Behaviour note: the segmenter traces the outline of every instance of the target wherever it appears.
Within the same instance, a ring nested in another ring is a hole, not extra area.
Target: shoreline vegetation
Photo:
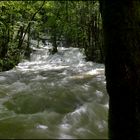
[[[49,41],[53,46],[52,54],[55,54],[57,51],[57,47],[59,47],[61,43],[65,47],[74,47],[78,48],[83,49],[86,56],[86,60],[96,62],[103,63],[104,61],[103,41],[102,24],[101,15],[99,11],[99,2],[86,1],[1,1],[0,4],[0,14],[1,12],[0,21],[0,71],[5,71],[11,69],[19,63],[24,58],[29,59],[31,51],[30,45],[31,47],[31,40],[35,40],[38,42],[36,47],[39,47],[39,42],[41,42],[45,45],[47,38],[43,36],[48,36],[50,37]]]

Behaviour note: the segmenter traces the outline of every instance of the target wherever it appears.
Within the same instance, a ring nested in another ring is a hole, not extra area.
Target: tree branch
[[[42,4],[39,9],[35,12],[31,18],[29,23],[25,31],[23,36],[19,45],[19,48],[21,46],[23,42],[28,30],[31,24],[31,22],[39,11],[41,10],[45,3],[45,0],[44,0]]]

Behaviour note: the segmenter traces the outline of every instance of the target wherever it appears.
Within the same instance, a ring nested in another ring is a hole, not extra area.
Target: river
[[[102,64],[87,62],[84,60],[85,56],[80,51],[78,48],[70,48],[58,47],[58,54],[50,55],[49,51],[52,47],[50,43],[44,47],[39,48],[34,50],[31,56],[30,60],[24,60],[11,70],[4,72],[0,72],[0,138],[2,139],[6,138],[15,139],[107,139],[107,131],[108,125],[107,121],[108,109],[108,97],[105,86],[106,85],[104,73],[104,65]]]

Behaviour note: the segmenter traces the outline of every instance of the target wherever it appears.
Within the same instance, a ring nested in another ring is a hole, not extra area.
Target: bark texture
[[[140,81],[140,0],[100,0],[100,9],[102,14],[105,42],[105,70],[107,85],[107,89],[109,96],[109,138],[114,139],[140,139]]]

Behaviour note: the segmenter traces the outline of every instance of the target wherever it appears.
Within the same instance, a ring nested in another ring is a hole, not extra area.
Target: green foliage
[[[24,54],[26,54],[27,51],[30,51],[29,47],[30,37],[30,31],[32,27],[31,24],[34,24],[35,16],[39,19],[40,17],[41,16],[36,14],[39,12],[38,10],[40,7],[41,9],[44,4],[44,2],[40,1],[1,1],[0,4],[0,14],[1,12],[0,19],[0,71],[11,69],[13,67],[18,64],[18,63]]]
[[[51,42],[56,45],[55,41],[59,41],[59,40],[65,43],[64,47],[70,47],[68,46],[83,48],[85,49],[85,53],[87,57],[87,60],[97,61],[99,62],[103,61],[102,40],[102,25],[101,16],[99,10],[99,5],[98,1],[49,1],[47,6],[44,6],[44,7],[43,11],[47,11],[42,15],[48,18],[47,19],[46,21],[42,19],[43,23],[42,22],[42,27],[47,29],[49,31],[49,35],[51,38]],[[54,40],[54,35],[56,39],[57,40]],[[57,46],[59,45],[58,43]]]
[[[57,48],[61,40],[65,47],[70,47],[68,46],[83,48],[85,49],[85,53],[87,57],[87,60],[98,61],[97,57],[99,57],[99,62],[103,59],[99,56],[101,56],[102,48],[102,24],[101,17],[99,11],[99,3],[96,1],[1,1],[0,4],[0,63],[0,71],[7,65],[12,63],[12,66],[15,66],[20,60],[24,56],[28,53],[30,55],[30,47],[29,49],[31,39],[39,40],[43,40],[44,36],[48,36],[54,47],[54,50],[51,52],[57,52]],[[9,62],[8,64],[4,62],[5,58]],[[12,67],[6,66],[7,70]],[[99,53],[97,56],[97,51]]]

